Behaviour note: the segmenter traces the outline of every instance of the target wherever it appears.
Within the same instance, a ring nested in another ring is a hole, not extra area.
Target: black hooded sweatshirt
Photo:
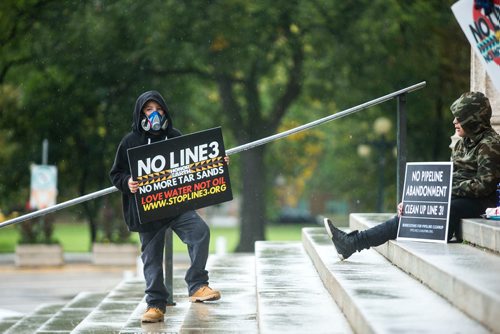
[[[116,153],[115,160],[110,172],[110,176],[111,182],[122,192],[123,215],[129,230],[137,232],[145,232],[154,231],[169,223],[169,220],[156,221],[145,224],[141,224],[139,219],[138,212],[134,197],[128,186],[128,181],[131,176],[127,152],[127,149],[156,142],[170,138],[177,137],[181,135],[180,131],[172,127],[172,121],[166,104],[162,96],[156,91],[147,91],[139,96],[136,102],[133,117],[132,131],[124,136],[119,145]],[[145,116],[142,112],[143,107],[149,101],[154,101],[161,105],[167,117],[168,126],[165,130],[161,130],[156,134],[144,131],[141,125],[141,121]],[[173,216],[170,220],[175,219]]]

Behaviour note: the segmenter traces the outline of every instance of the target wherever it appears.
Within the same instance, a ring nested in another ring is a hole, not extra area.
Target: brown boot
[[[220,299],[221,295],[219,291],[211,289],[208,285],[205,285],[198,289],[194,294],[190,296],[190,300],[191,302],[195,302],[214,301]]]
[[[164,316],[165,312],[158,308],[154,307],[150,307],[148,306],[145,313],[142,316],[141,321],[144,323],[153,323],[160,322],[164,321]]]

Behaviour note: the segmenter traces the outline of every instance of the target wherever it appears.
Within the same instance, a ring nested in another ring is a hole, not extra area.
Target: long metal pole
[[[226,150],[227,155],[238,153],[282,138],[311,128],[330,121],[343,117],[370,107],[387,101],[406,93],[409,93],[422,88],[426,85],[425,81],[419,83],[402,89],[356,106],[320,119],[286,131]],[[11,219],[0,224],[0,228],[15,224],[44,215],[54,212],[67,207],[71,206],[109,194],[119,190],[113,186],[108,188],[57,204],[53,206],[26,214],[22,216]]]
[[[164,280],[165,286],[167,290],[168,295],[167,300],[167,306],[175,306],[176,304],[173,298],[173,237],[172,230],[170,227],[166,229],[165,236],[164,259]]]

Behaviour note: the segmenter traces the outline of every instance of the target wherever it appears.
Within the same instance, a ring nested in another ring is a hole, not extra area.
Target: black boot
[[[383,223],[366,230],[360,232],[356,230],[348,234],[335,227],[331,221],[327,218],[324,219],[324,224],[328,234],[332,240],[336,248],[338,255],[341,260],[344,260],[351,256],[356,251],[360,251],[372,247],[381,245],[391,239],[395,239],[397,235],[398,223],[398,218],[396,216],[391,219]]]
[[[326,230],[332,241],[337,251],[338,256],[341,260],[345,260],[351,256],[355,251],[359,251],[365,248],[370,248],[363,239],[363,235],[356,230],[350,233],[346,233],[339,229],[335,227],[331,221],[327,218],[324,218],[324,223]]]

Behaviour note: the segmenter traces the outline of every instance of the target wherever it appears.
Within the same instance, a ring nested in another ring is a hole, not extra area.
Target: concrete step
[[[64,306],[64,303],[53,303],[51,304],[46,304],[42,305],[36,309],[31,313],[26,315],[5,331],[5,334],[33,334],[48,320],[57,312]]]
[[[496,252],[500,252],[500,221],[485,219],[462,219],[462,235],[464,240],[473,244],[480,247]]]
[[[498,282],[500,275],[500,255],[479,249],[466,244],[458,244],[454,243],[448,244],[408,241],[390,241],[375,249],[403,270],[414,276],[467,314],[495,332],[500,333],[500,286]],[[372,216],[360,214],[350,214],[350,228],[362,230],[376,225],[380,220],[374,220]]]
[[[406,333],[410,332],[421,333],[489,333],[488,329],[470,318],[437,294],[393,265],[385,258],[373,250],[366,250],[361,253],[354,254],[346,261],[339,261],[334,246],[323,228],[303,228],[303,245],[316,267],[325,285],[346,316],[354,331],[358,333],[382,333],[397,332]]]
[[[70,333],[103,299],[106,295],[106,293],[89,292],[82,292],[65,305],[63,308],[56,313],[35,332],[37,334]]]
[[[125,281],[116,289],[111,292],[71,333],[172,333],[185,332],[222,333],[258,333],[256,298],[255,293],[255,256],[248,254],[231,254],[222,256],[211,255],[206,266],[210,273],[210,286],[221,291],[222,297],[220,301],[200,303],[190,303],[188,297],[186,283],[184,282],[185,268],[174,271],[174,301],[177,305],[168,307],[164,322],[153,324],[141,324],[140,319],[147,306],[144,299],[144,292],[145,284],[143,280]]]
[[[123,329],[120,330],[120,334],[152,333],[177,333],[179,332],[187,312],[191,304],[188,300],[186,284],[184,280],[184,276],[186,272],[186,268],[174,268],[173,279],[173,300],[176,306],[168,306],[166,312],[164,322],[148,324],[141,324],[141,315],[145,312],[147,305],[144,297],[140,302],[130,316]],[[145,286],[145,282],[143,282],[142,291],[144,291]]]
[[[180,332],[187,333],[258,333],[256,292],[255,283],[255,255],[239,253],[224,255],[210,255],[207,267],[210,276],[210,285],[214,288],[221,291],[222,296],[220,301],[200,303],[191,303],[181,328]]]
[[[126,324],[130,316],[142,299],[144,295],[144,281],[140,279],[129,279],[123,281],[104,298],[93,310],[93,311],[74,328],[71,333],[76,334],[111,333],[118,333]]]
[[[5,333],[6,333],[8,329],[15,325],[18,321],[19,321],[24,317],[21,315],[9,315],[0,319],[0,333],[4,334]]]
[[[352,333],[350,326],[341,311],[324,286],[311,260],[307,255],[300,242],[262,242],[256,242],[255,248],[256,258],[256,266],[258,313],[260,333]]]

